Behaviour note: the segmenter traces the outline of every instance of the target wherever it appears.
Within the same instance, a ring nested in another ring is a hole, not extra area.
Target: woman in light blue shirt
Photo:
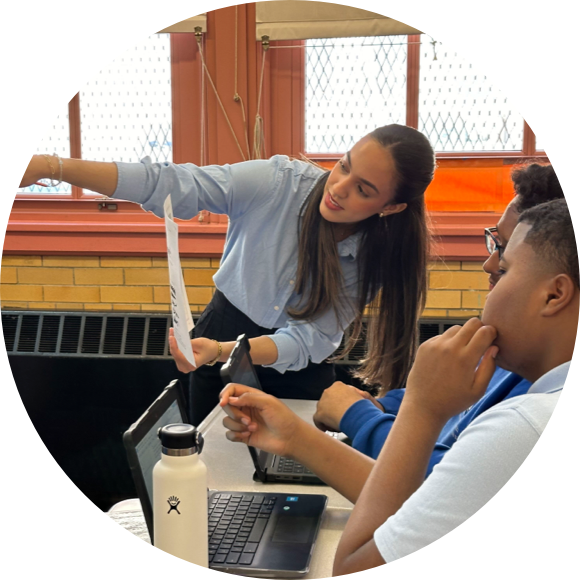
[[[333,366],[323,363],[339,346],[345,329],[355,321],[346,349],[353,347],[360,331],[363,311],[372,315],[367,338],[369,349],[358,375],[364,381],[387,389],[401,386],[408,372],[416,346],[416,322],[425,302],[428,235],[425,217],[424,192],[432,179],[435,165],[433,150],[425,136],[410,127],[391,125],[379,128],[358,142],[329,173],[311,164],[281,156],[223,166],[198,167],[192,164],[152,164],[148,158],[136,164],[63,160],[34,156],[23,180],[23,185],[54,176],[57,165],[64,181],[120,199],[137,202],[146,210],[163,217],[163,202],[170,193],[175,217],[191,220],[201,209],[228,215],[230,220],[220,267],[214,278],[216,289],[214,298],[198,322],[192,344],[198,365],[194,375],[193,404],[195,424],[217,403],[221,384],[215,363],[227,360],[237,335],[244,331],[250,338],[252,356],[265,390],[281,398],[317,398],[334,380]],[[180,371],[192,370],[170,336],[171,350]]]

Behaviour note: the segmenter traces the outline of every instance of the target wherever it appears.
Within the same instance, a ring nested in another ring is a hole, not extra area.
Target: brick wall
[[[120,311],[133,312],[170,312],[168,260],[160,258],[132,258],[49,256],[4,256],[2,260],[0,297],[3,309]],[[193,312],[200,312],[211,299],[213,288],[212,277],[219,264],[219,259],[182,258],[182,264],[189,302]]]
[[[434,262],[430,264],[429,279],[429,290],[425,310],[422,317],[445,318],[479,316],[483,309],[489,286],[488,275],[483,272],[481,262]]]
[[[167,260],[160,258],[132,258],[49,256],[4,256],[2,260],[0,297],[3,309],[94,311],[170,312]],[[429,292],[424,317],[448,318],[478,316],[481,312],[487,293],[488,281],[478,262],[432,262],[429,274]],[[218,259],[183,258],[184,279],[192,312],[201,312],[211,298],[213,289],[212,277],[220,263]]]

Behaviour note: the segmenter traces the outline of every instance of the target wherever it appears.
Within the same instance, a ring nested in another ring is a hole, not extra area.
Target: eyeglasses
[[[489,253],[491,256],[497,249],[499,259],[501,259],[504,251],[505,251],[505,246],[503,246],[495,234],[498,232],[497,227],[484,228],[486,246]]]

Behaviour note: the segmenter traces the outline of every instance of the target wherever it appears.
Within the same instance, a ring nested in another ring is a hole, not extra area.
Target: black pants
[[[283,374],[271,368],[255,367],[261,384],[264,391],[279,398],[318,400],[325,389],[332,385],[335,380],[334,364],[324,363],[317,364],[311,363],[301,371],[288,371]],[[194,337],[208,337],[222,342],[235,341],[240,334],[244,333],[250,338],[272,334],[274,330],[260,327],[230,303],[221,292],[216,289],[213,299],[201,315],[194,330]],[[218,403],[218,396],[223,386],[220,374],[221,362],[211,366],[202,366],[190,374],[190,417],[196,427]]]

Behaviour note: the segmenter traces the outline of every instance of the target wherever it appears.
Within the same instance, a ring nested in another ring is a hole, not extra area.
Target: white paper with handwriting
[[[175,338],[179,349],[193,366],[197,367],[191,344],[189,333],[195,327],[188,302],[178,250],[178,227],[173,218],[172,204],[170,195],[168,195],[164,204],[168,264],[173,325]]]

